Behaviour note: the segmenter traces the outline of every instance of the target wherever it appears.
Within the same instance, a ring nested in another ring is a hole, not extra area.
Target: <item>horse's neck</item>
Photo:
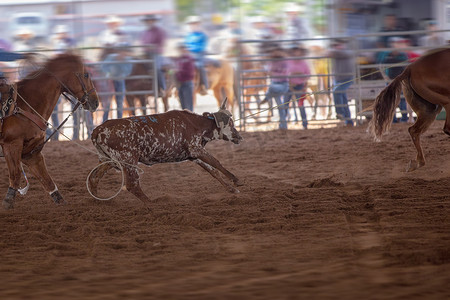
[[[21,108],[38,114],[47,120],[49,119],[61,93],[61,87],[59,83],[54,76],[49,76],[39,76],[33,79],[30,79],[24,83],[21,84],[21,88],[19,89],[20,95],[20,102],[27,102],[20,105]],[[19,100],[19,94],[18,97]]]

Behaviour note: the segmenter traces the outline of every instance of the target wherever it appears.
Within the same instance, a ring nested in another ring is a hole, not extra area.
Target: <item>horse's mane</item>
[[[449,50],[450,48],[450,46],[446,46],[448,47],[442,47],[428,50],[420,57],[425,57],[442,51]]]
[[[82,64],[82,60],[81,56],[68,52],[66,53],[62,53],[50,58],[45,59],[39,62],[34,61],[33,59],[27,59],[20,68],[22,69],[22,72],[26,72],[28,67],[29,68],[34,70],[28,74],[22,79],[19,82],[30,80],[37,77],[45,70],[55,70],[64,69],[65,65],[74,63],[78,65],[78,64]]]

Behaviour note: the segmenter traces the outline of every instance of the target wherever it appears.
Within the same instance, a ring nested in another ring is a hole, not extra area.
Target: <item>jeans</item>
[[[51,123],[53,127],[49,128],[46,129],[46,138],[48,138],[52,133],[59,125],[58,111],[58,107],[61,101],[61,96],[58,100],[58,101],[53,110],[51,117]],[[53,136],[52,135],[52,140],[58,140],[59,138],[59,133],[57,130]]]
[[[207,90],[209,87],[206,73],[205,66],[205,56],[204,52],[200,52],[198,53],[193,53],[193,56],[195,61],[195,65],[199,72],[200,78],[200,85],[204,85]]]
[[[123,105],[125,89],[125,80],[114,80],[113,83],[114,89],[116,94],[115,95],[116,102],[117,108],[117,117],[118,119],[122,118],[123,112]],[[105,104],[103,116],[103,122],[107,121],[110,110],[110,101],[109,103]]]
[[[292,90],[288,92],[287,97],[288,100],[286,102],[290,101],[292,99],[292,95],[294,95],[295,99],[298,100],[298,104],[302,121],[303,128],[307,129],[308,122],[307,119],[306,111],[304,105],[304,98],[306,94],[304,92],[305,84],[298,84],[294,86],[293,85]]]
[[[408,120],[407,106],[406,101],[402,93],[401,97],[400,102],[398,106],[401,112],[402,118],[401,116],[400,122],[407,122]],[[398,120],[395,113],[394,112],[393,123],[398,123]]]
[[[286,121],[289,105],[284,103],[286,98],[281,96],[285,95],[289,89],[289,82],[271,82],[268,88],[266,95],[266,98],[270,103],[273,97],[278,105],[279,117],[279,123],[280,121],[279,128],[282,129],[287,129],[287,121]]]
[[[193,82],[191,81],[187,81],[185,82],[181,82],[178,91],[180,101],[182,109],[187,109],[191,111],[193,111]]]
[[[157,54],[154,55],[154,59],[155,61],[157,74],[158,86],[159,89],[166,90],[166,86],[165,77],[162,71],[163,58],[161,55]]]
[[[335,85],[333,88],[333,94],[335,105],[336,114],[339,119],[339,116],[344,119],[347,125],[353,125],[353,121],[351,119],[351,115],[350,110],[348,104],[348,100],[346,92],[347,90],[353,83],[352,78],[348,78],[341,81],[335,81]]]

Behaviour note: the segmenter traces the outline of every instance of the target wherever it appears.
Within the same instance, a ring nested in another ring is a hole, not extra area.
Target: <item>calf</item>
[[[242,138],[234,126],[231,113],[226,108],[226,98],[218,112],[199,115],[186,110],[182,111],[170,111],[165,113],[143,116],[137,116],[121,119],[109,120],[94,129],[91,139],[99,154],[100,163],[111,160],[120,162],[125,174],[126,189],[145,203],[151,202],[140,186],[137,164],[142,163],[146,165],[169,162],[178,162],[188,160],[194,161],[206,170],[231,192],[239,192],[231,183],[224,180],[218,171],[220,171],[237,186],[241,185],[239,179],[221,165],[219,161],[206,151],[205,146],[209,141],[220,139],[239,144]],[[89,183],[92,192],[96,194],[99,181],[103,176],[114,165],[106,163],[97,167],[89,178]]]

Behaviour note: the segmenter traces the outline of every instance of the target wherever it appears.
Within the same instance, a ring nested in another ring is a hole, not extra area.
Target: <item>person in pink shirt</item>
[[[161,27],[156,24],[159,19],[158,15],[147,15],[141,20],[146,24],[147,28],[143,33],[141,37],[141,44],[145,47],[144,49],[145,57],[149,59],[154,59],[154,63],[156,64],[157,74],[157,78],[159,91],[161,96],[164,97],[165,92],[166,88],[166,84],[164,75],[161,69],[163,61],[162,55],[164,46],[167,36],[165,31]]]
[[[307,53],[307,51],[302,45],[296,44],[291,47],[290,56],[291,58],[288,62],[288,71],[290,75],[290,87],[289,91],[286,95],[285,103],[291,101],[293,95],[298,102],[303,128],[306,129],[308,124],[307,117],[304,105],[304,100],[306,96],[307,83],[310,77],[311,73],[310,69],[306,61],[302,59]]]
[[[286,121],[288,109],[288,104],[285,103],[283,98],[289,90],[288,67],[287,61],[285,58],[285,53],[283,49],[278,45],[273,44],[269,51],[269,57],[270,61],[267,67],[269,76],[271,80],[266,94],[264,100],[262,100],[260,104],[265,104],[263,103],[269,102],[269,107],[271,107],[272,99],[273,97],[277,104],[279,115],[279,129],[287,129],[287,121]]]
[[[190,54],[184,43],[179,43],[178,48],[180,55],[175,59],[176,65],[176,71],[175,76],[178,83],[178,94],[182,108],[187,110],[193,111],[193,105],[194,81],[193,83],[195,72],[195,60]]]

